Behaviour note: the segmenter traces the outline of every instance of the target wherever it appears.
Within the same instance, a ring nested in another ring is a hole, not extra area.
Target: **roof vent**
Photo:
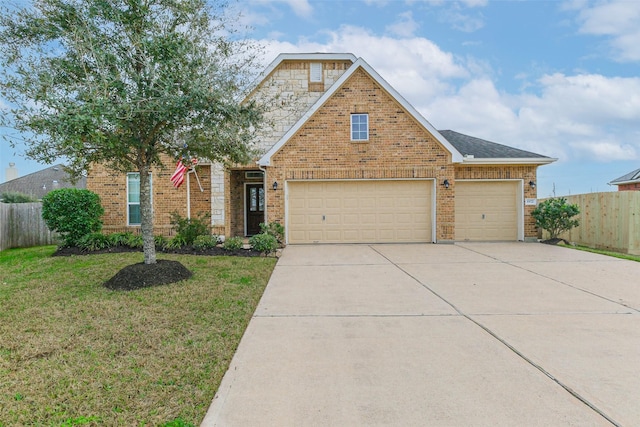
[[[465,157],[463,158],[473,159],[474,157],[474,155],[467,154],[463,156]]]

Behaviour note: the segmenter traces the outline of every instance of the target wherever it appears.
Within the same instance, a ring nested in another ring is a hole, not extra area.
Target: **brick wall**
[[[290,179],[381,179],[404,178],[434,178],[440,183],[447,179],[454,181],[454,171],[449,153],[382,88],[374,82],[364,70],[359,69],[345,83],[272,158],[272,167],[267,168],[267,182],[277,181],[281,184]],[[436,212],[438,219],[436,234],[438,240],[452,240],[454,236],[454,205],[453,192],[444,190],[443,186],[436,186]],[[369,113],[369,140],[365,142],[351,142],[350,113]],[[267,200],[268,221],[284,222],[284,192],[269,190]]]
[[[618,191],[640,191],[640,182],[636,182],[636,183],[623,184],[619,185],[618,186]]]
[[[127,197],[126,174],[112,171],[101,165],[96,164],[92,166],[87,178],[87,188],[100,196],[105,212],[103,219],[103,231],[107,233],[125,231],[140,233],[140,226],[127,226]],[[175,189],[169,180],[175,169],[175,161],[166,156],[162,158],[165,168],[157,168],[152,170],[152,181],[154,220],[154,231],[156,235],[171,236],[170,213],[176,211],[183,217],[187,217],[187,190],[186,179],[180,188]],[[196,171],[205,192],[201,192],[193,175],[190,173],[191,203],[191,213],[194,218],[198,212],[211,212],[211,165],[198,165]]]

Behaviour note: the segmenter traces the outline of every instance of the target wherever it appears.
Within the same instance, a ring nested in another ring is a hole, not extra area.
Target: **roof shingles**
[[[515,158],[522,159],[526,158],[541,159],[545,159],[549,157],[538,154],[488,141],[456,132],[451,130],[440,130],[439,133],[446,139],[464,156],[472,156],[475,158],[489,158],[493,159],[504,158]]]

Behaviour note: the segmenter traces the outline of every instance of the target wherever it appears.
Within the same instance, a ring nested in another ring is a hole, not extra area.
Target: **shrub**
[[[187,245],[185,238],[179,235],[177,235],[167,241],[164,247],[166,249],[179,249]]]
[[[574,204],[567,204],[566,198],[551,198],[542,202],[532,211],[532,215],[536,222],[536,226],[548,231],[550,235],[550,239],[556,239],[561,233],[579,225],[579,221],[571,218],[579,214],[579,207]]]
[[[5,192],[0,195],[0,201],[7,203],[25,203],[36,202],[37,199],[29,195],[17,192]]]
[[[188,245],[192,244],[198,236],[206,235],[210,235],[211,231],[211,227],[209,222],[210,214],[200,212],[196,218],[185,218],[180,216],[176,211],[171,214],[171,220],[170,222],[176,232],[176,235],[182,237]]]
[[[218,236],[212,235],[206,236],[202,235],[195,238],[193,244],[194,248],[200,250],[213,248],[217,246]]]
[[[264,253],[266,255],[276,251],[278,247],[278,243],[277,239],[273,235],[266,233],[261,233],[253,236],[249,239],[249,242],[252,246],[254,250]]]
[[[132,248],[143,248],[143,240],[141,235],[137,235],[131,232],[123,232],[121,233],[113,233],[108,236],[113,246],[122,246]]]
[[[156,249],[162,250],[165,249],[169,241],[169,239],[162,235],[157,235],[155,236],[154,237],[154,242]]]
[[[72,188],[65,188],[51,191],[43,197],[43,203],[42,216],[49,229],[60,233],[64,244],[68,246],[75,246],[82,237],[90,233],[99,232],[102,226],[101,216],[104,212],[98,195],[88,190]]]
[[[277,242],[282,244],[284,241],[284,227],[280,223],[276,222],[272,222],[268,224],[262,223],[260,224],[261,232],[267,234],[274,236],[276,238]]]
[[[232,237],[227,239],[226,239],[224,243],[223,244],[223,248],[230,251],[234,250],[238,250],[243,248],[243,239],[240,237]]]
[[[82,237],[77,241],[76,246],[83,250],[88,251],[95,251],[99,250],[106,249],[113,246],[111,239],[107,236],[101,233],[98,232],[94,233],[89,233]]]

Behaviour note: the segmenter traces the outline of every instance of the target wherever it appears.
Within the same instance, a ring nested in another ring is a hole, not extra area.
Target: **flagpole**
[[[192,165],[191,170],[194,174],[198,183],[198,185],[200,189],[201,192],[204,192],[204,190],[200,182],[199,178],[195,169],[195,166],[193,166]]]

